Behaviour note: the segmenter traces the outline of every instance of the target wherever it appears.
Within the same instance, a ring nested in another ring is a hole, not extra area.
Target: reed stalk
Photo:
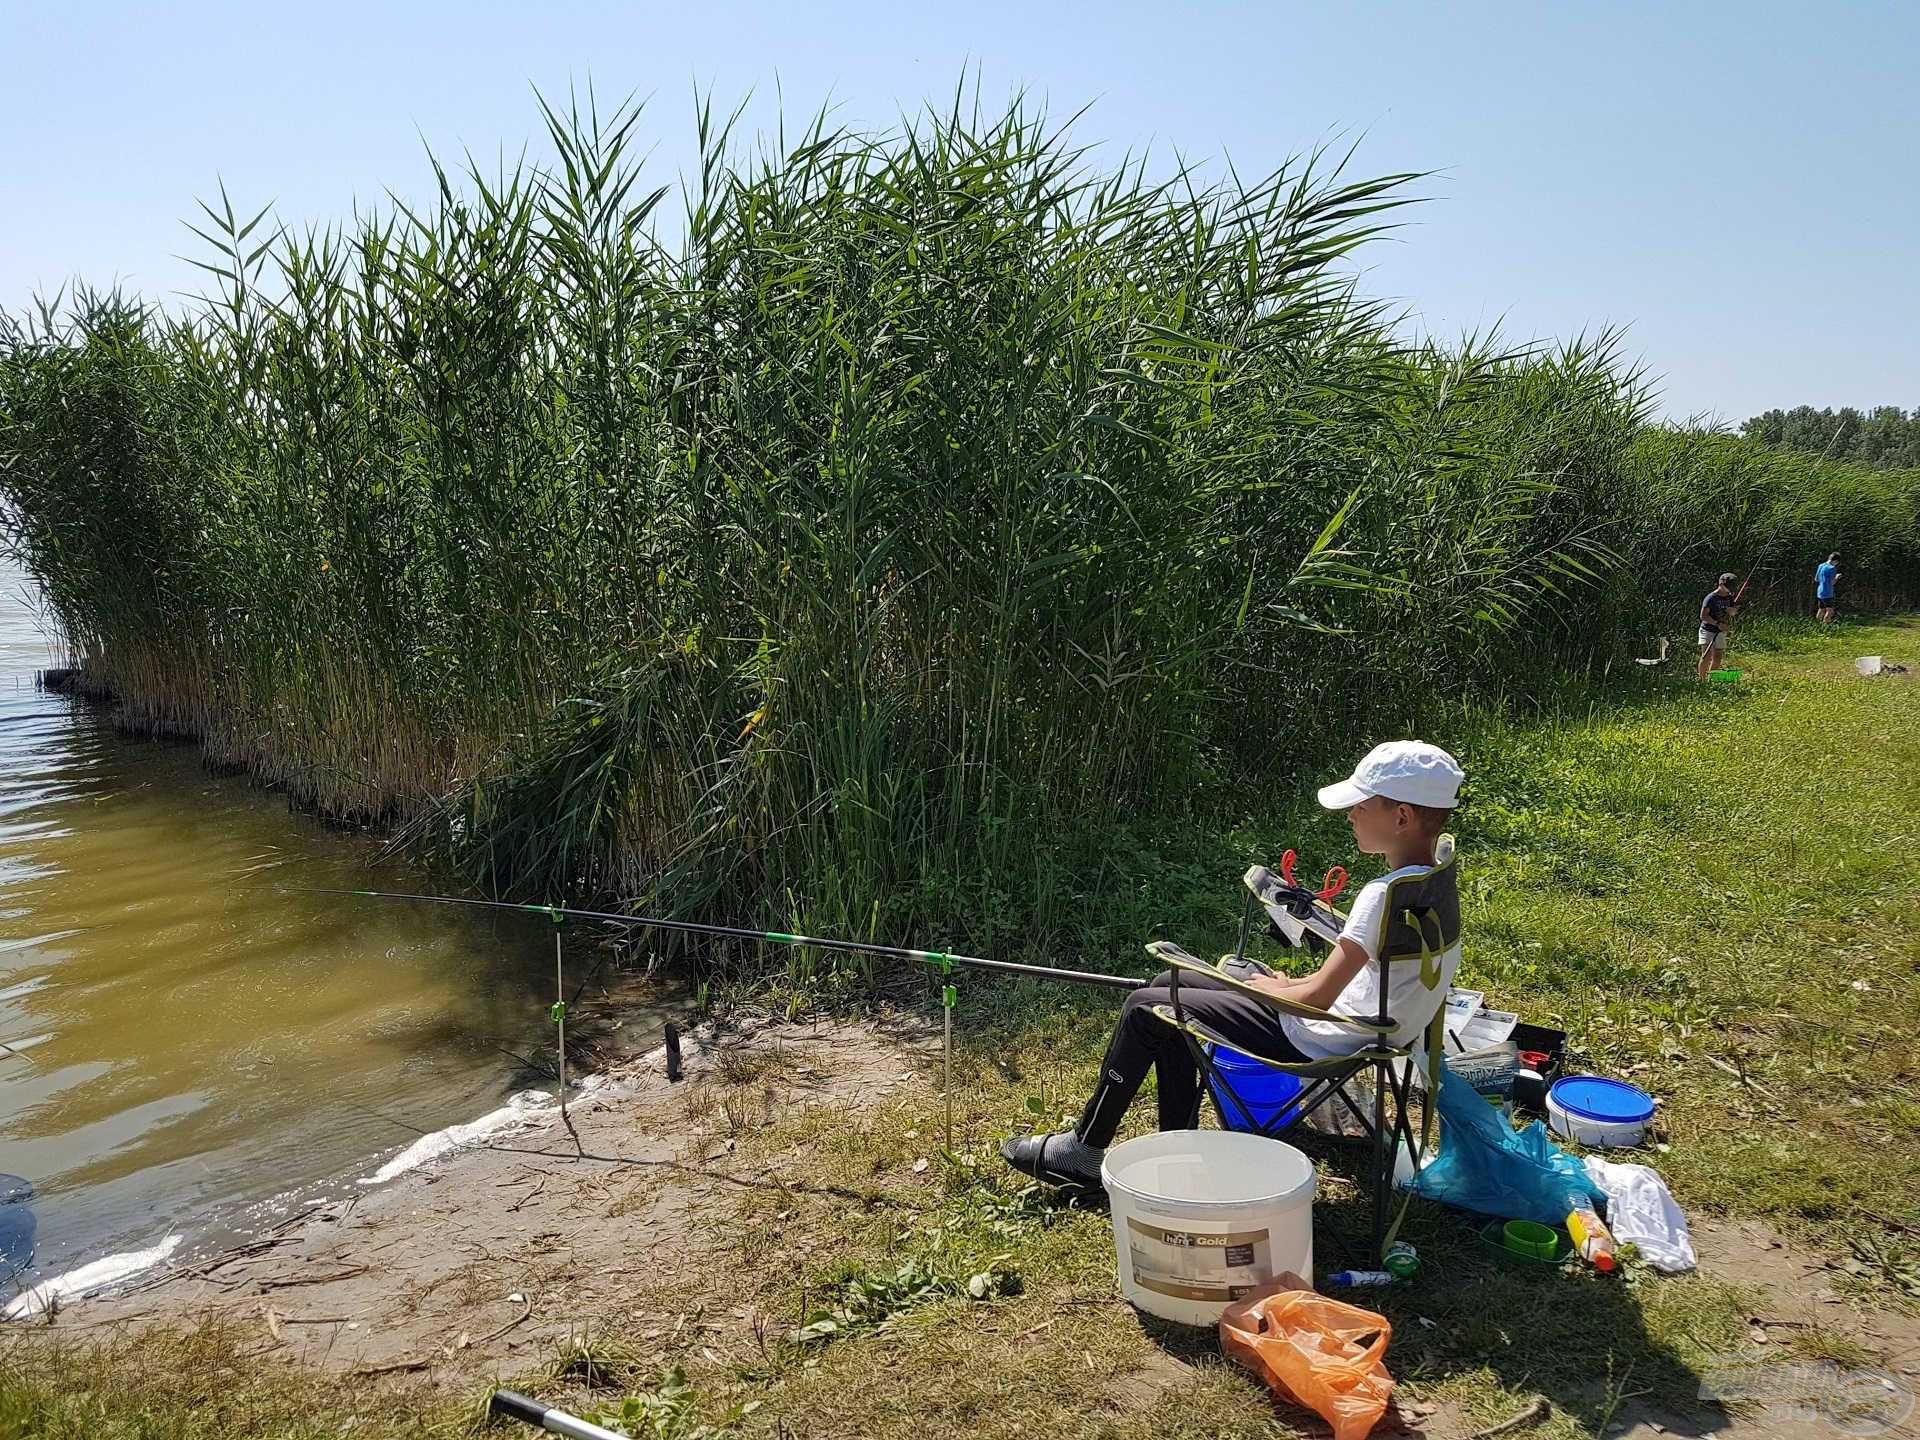
[[[1419,176],[1356,177],[1319,152],[1253,181],[1100,163],[1027,102],[989,113],[966,94],[886,134],[856,134],[819,115],[792,139],[748,145],[709,103],[696,113],[703,162],[679,188],[645,182],[640,109],[543,104],[551,164],[438,170],[433,196],[302,232],[220,202],[202,208],[209,295],[182,313],[83,288],[0,322],[0,474],[8,542],[41,583],[74,651],[140,730],[189,735],[332,817],[383,825],[490,894],[549,900],[595,895],[802,932],[934,934],[988,951],[1066,938],[1111,837],[1146,816],[1171,823],[1240,786],[1282,784],[1300,763],[1403,728],[1434,696],[1526,695],[1645,636],[1651,595],[1699,590],[1711,573],[1847,550],[1849,578],[1911,597],[1920,578],[1914,474],[1840,466],[1647,424],[1648,387],[1609,338],[1526,351],[1478,336],[1447,347],[1401,340],[1392,314],[1357,291],[1349,259],[1416,198]]]

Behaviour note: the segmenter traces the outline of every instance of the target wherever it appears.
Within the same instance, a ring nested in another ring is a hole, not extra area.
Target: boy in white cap
[[[1389,882],[1435,865],[1434,846],[1457,802],[1463,772],[1449,753],[1419,741],[1392,741],[1374,747],[1347,780],[1320,789],[1321,805],[1346,810],[1359,852],[1384,856],[1390,873],[1361,887],[1332,952],[1311,976],[1294,979],[1256,971],[1247,982],[1256,989],[1331,1013],[1374,1019],[1380,1010],[1375,964]],[[1099,1189],[1101,1159],[1149,1068],[1157,1070],[1159,1123],[1163,1130],[1188,1126],[1199,1097],[1199,1073],[1181,1033],[1152,1015],[1153,1006],[1170,1003],[1170,974],[1163,974],[1129,995],[1103,1062],[1101,1077],[1074,1130],[1009,1139],[1001,1151],[1012,1167],[1051,1183]],[[1370,1036],[1342,1025],[1284,1014],[1201,974],[1181,978],[1182,1009],[1228,1045],[1272,1059],[1297,1062],[1354,1052],[1372,1042]],[[1438,984],[1423,984],[1419,966],[1391,966],[1386,1010],[1396,1026],[1389,1043],[1406,1043],[1423,1032],[1447,994],[1461,955],[1457,943],[1441,955]]]

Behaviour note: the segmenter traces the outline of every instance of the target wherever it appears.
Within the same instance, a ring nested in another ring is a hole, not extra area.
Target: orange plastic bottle
[[[1569,1235],[1578,1253],[1603,1274],[1616,1269],[1613,1237],[1587,1200],[1579,1195],[1569,1195],[1568,1202],[1571,1208],[1566,1223]]]

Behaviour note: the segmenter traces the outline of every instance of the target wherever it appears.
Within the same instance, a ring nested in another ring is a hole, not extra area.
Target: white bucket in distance
[[[1283,1142],[1251,1134],[1214,1130],[1177,1130],[1140,1137],[1110,1148],[1102,1164],[1102,1178],[1109,1197],[1122,1295],[1136,1307],[1167,1320],[1199,1326],[1216,1325],[1225,1306],[1267,1285],[1277,1273],[1292,1272],[1311,1285],[1315,1170],[1306,1155]]]

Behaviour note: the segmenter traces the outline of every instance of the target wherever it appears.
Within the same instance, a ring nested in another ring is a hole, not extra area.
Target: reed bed
[[[183,313],[84,288],[0,324],[0,475],[9,543],[41,582],[75,652],[136,729],[191,737],[329,816],[380,825],[491,894],[614,897],[797,930],[936,934],[990,951],[1065,943],[1112,847],[1250,786],[1284,783],[1302,761],[1404,728],[1424,705],[1493,693],[1522,699],[1646,636],[1654,591],[1699,591],[1721,565],[1811,566],[1814,550],[1849,549],[1848,577],[1909,597],[1920,581],[1914,473],[1861,471],[1646,425],[1647,388],[1608,336],[1547,351],[1406,343],[1348,263],[1419,192],[1417,175],[1358,178],[1320,152],[1252,181],[1103,165],[1024,102],[990,113],[965,97],[881,135],[812,124],[749,144],[709,105],[697,110],[702,165],[678,187],[644,180],[640,110],[545,106],[551,165],[439,171],[433,198],[298,232],[221,203],[202,207],[210,295]]]

